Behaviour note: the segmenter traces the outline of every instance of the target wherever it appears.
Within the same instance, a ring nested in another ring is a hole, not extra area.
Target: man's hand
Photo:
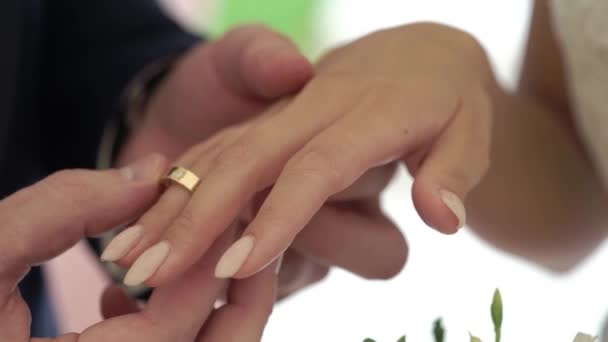
[[[289,39],[263,26],[251,25],[235,29],[216,41],[205,43],[193,48],[178,63],[150,100],[141,125],[131,135],[119,158],[121,163],[151,152],[161,152],[172,161],[186,149],[206,139],[221,129],[252,117],[278,99],[298,91],[313,75],[313,67]]]
[[[0,206],[0,275],[0,341],[30,342],[30,315],[27,305],[20,295],[17,284],[30,267],[60,254],[84,237],[99,234],[136,217],[158,197],[158,181],[166,166],[165,158],[153,155],[121,170],[94,171],[78,170],[62,171],[1,201]],[[112,318],[88,328],[81,334],[70,334],[57,338],[57,342],[95,341],[198,342],[241,341],[258,342],[274,303],[276,278],[275,269],[271,266],[260,276],[247,281],[231,283],[228,304],[219,309],[214,309],[215,300],[225,287],[226,282],[213,278],[214,265],[221,253],[234,239],[234,228],[217,241],[206,259],[200,262],[179,281],[157,289],[145,308],[140,311],[114,288],[106,296],[106,302],[113,299],[115,304],[104,307],[106,315]]]

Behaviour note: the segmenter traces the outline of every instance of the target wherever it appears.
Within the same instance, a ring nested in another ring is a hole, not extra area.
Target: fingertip
[[[252,89],[256,90],[258,96],[267,99],[272,99],[293,93],[302,88],[314,75],[314,68],[307,58],[291,47],[259,54],[255,62],[256,66],[251,66],[251,70],[257,70],[257,73],[253,73],[249,81],[252,85]]]
[[[253,235],[245,235],[238,240],[226,250],[219,260],[215,269],[215,278],[222,279],[232,278],[239,273],[244,264],[246,263],[248,258],[255,246],[256,240]]]
[[[158,182],[158,181],[166,169],[167,159],[162,154],[156,153],[152,153],[134,161],[131,163],[119,169],[118,172],[124,179],[128,181],[148,183]]]
[[[466,214],[464,206],[458,196],[449,190],[444,190],[435,184],[426,184],[422,181],[416,180],[412,190],[413,201],[415,208],[423,221],[429,226],[441,233],[449,235],[457,233],[464,224],[466,219]]]
[[[284,50],[284,51],[275,55],[270,70],[267,70],[268,73],[277,72],[283,77],[282,81],[293,90],[302,87],[306,81],[310,80],[314,75],[314,67],[306,57],[297,51],[293,50]]]
[[[377,276],[374,278],[387,280],[393,278],[401,273],[407,262],[409,255],[409,248],[405,236],[398,230],[394,230],[394,235],[391,241],[391,251],[390,258],[386,258],[384,263],[377,269]]]

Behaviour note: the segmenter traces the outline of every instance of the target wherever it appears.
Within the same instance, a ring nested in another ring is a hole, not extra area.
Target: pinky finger
[[[456,233],[466,222],[466,210],[464,205],[467,194],[480,182],[489,168],[491,115],[479,115],[485,113],[489,113],[488,105],[481,101],[478,106],[463,106],[457,114],[451,125],[446,128],[441,136],[431,149],[416,172],[412,193],[415,207],[423,220],[430,226],[441,232],[448,234]]]
[[[228,296],[228,304],[216,310],[199,335],[197,342],[260,342],[266,325],[275,303],[277,288],[277,277],[280,260],[273,263],[263,271],[249,278],[241,280],[232,280]]]

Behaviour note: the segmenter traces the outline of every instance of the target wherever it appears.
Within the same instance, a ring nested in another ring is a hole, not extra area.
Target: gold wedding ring
[[[193,193],[196,189],[200,182],[200,178],[195,174],[189,170],[182,167],[176,166],[171,168],[165,177],[164,180],[165,185],[170,185],[171,183],[175,183],[185,188],[190,192]]]

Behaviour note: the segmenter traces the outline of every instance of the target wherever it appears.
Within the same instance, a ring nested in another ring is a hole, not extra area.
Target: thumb
[[[208,137],[223,128],[243,121],[257,114],[278,99],[296,92],[306,84],[313,76],[313,67],[290,40],[276,32],[259,25],[247,25],[233,30],[218,40],[200,45],[187,53],[180,61],[150,101],[149,110],[143,125],[130,140],[123,151],[123,156],[141,155],[142,151],[161,151],[170,156],[176,156],[186,148]]]
[[[33,185],[20,191],[0,202],[0,219],[3,223],[0,228],[0,291],[11,288],[30,266],[47,260],[63,252],[84,237],[99,234],[135,218],[155,200],[159,193],[158,180],[166,165],[166,159],[159,155],[151,155],[119,170],[92,171],[84,170],[74,170],[60,171]]]
[[[313,66],[298,50],[295,44],[285,36],[262,25],[245,25],[228,32],[225,36],[210,45],[210,52],[211,62],[217,73],[218,80],[226,86],[229,90],[246,97],[264,100],[275,100],[280,97],[293,93],[302,87],[313,75]]]

